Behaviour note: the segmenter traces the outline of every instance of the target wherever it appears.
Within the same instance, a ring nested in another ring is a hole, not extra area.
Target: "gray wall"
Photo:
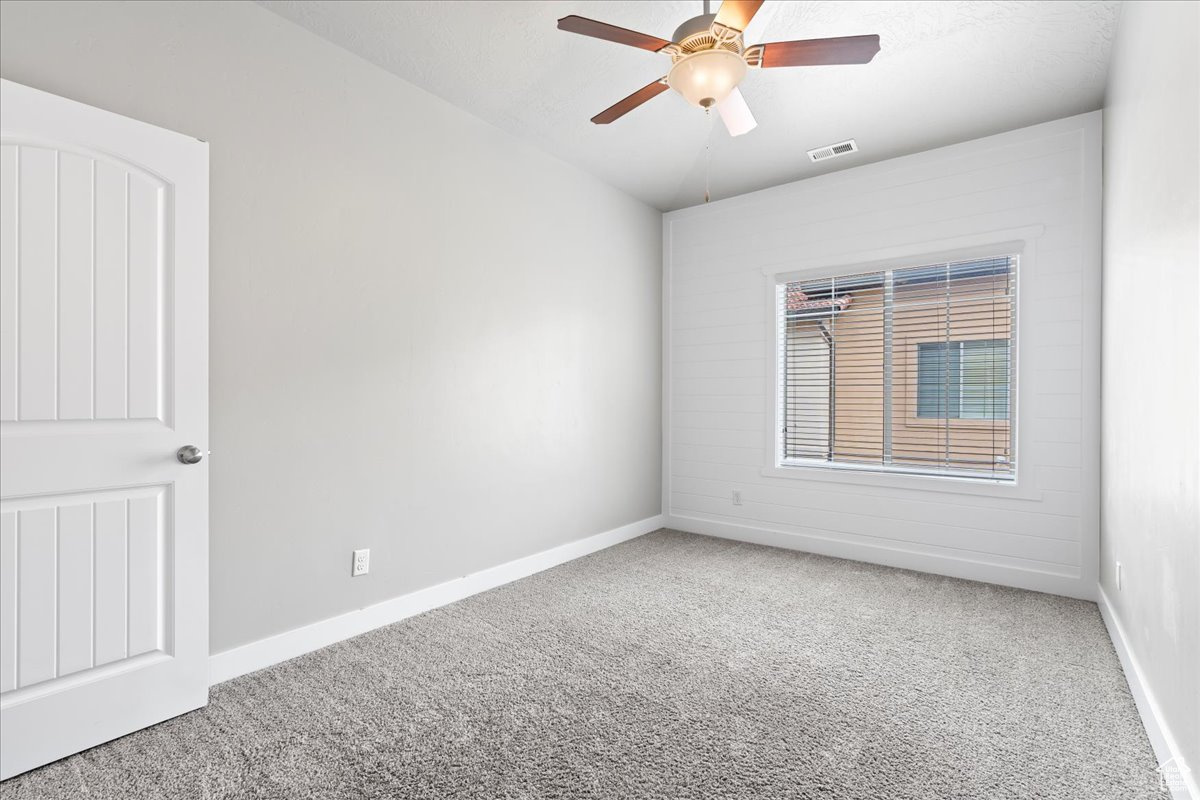
[[[661,214],[251,3],[6,2],[0,18],[0,74],[11,80],[205,139],[211,145],[211,420],[212,426],[211,643],[218,651],[660,513],[660,416]],[[350,579],[351,549],[371,547],[371,575]]]
[[[1103,300],[1103,367],[1101,583],[1162,714],[1193,773],[1200,771],[1200,528],[1198,437],[1200,349],[1200,188],[1197,143],[1200,139],[1200,6],[1195,3],[1124,3],[1119,21],[1106,105]],[[1123,563],[1122,589],[1115,584],[1116,561]]]

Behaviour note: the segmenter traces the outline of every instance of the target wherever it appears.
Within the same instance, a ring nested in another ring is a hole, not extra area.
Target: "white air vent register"
[[[812,162],[816,162],[856,152],[859,150],[854,139],[850,139],[837,143],[807,151],[807,154]]]

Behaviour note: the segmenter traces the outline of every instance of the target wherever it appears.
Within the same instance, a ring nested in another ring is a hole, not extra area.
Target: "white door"
[[[208,146],[200,141],[3,80],[0,86],[0,498],[0,776],[5,778],[206,704],[207,700],[208,460],[185,466],[176,456],[183,445],[207,452],[207,268]]]

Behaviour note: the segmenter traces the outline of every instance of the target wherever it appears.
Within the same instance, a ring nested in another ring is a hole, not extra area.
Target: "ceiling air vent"
[[[813,163],[837,157],[859,151],[855,140],[852,139],[808,151],[808,156]]]

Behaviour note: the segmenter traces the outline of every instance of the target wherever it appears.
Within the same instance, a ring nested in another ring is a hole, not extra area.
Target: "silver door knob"
[[[195,464],[201,461],[203,457],[202,451],[198,448],[192,445],[188,445],[180,448],[177,452],[177,459],[182,463],[188,465]]]

